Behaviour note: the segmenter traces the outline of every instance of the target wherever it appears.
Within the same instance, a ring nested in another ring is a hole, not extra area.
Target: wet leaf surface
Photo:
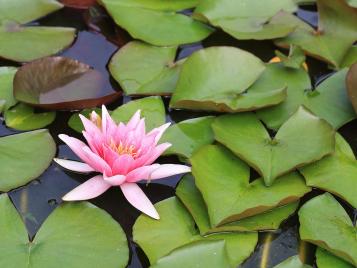
[[[348,72],[346,79],[347,90],[349,97],[350,100],[356,113],[357,113],[357,63],[356,63],[352,65]]]
[[[0,104],[0,113],[4,110],[5,110],[16,104],[17,101],[15,99],[13,95],[13,79],[17,70],[16,68],[12,67],[0,67],[0,101],[2,101],[2,104]]]
[[[333,255],[327,251],[319,247],[318,247],[316,251],[316,262],[319,268],[352,268],[356,266],[354,266],[340,258]]]
[[[300,256],[292,256],[278,265],[274,266],[274,268],[311,268],[311,266],[310,265],[306,265],[302,263],[299,257]]]

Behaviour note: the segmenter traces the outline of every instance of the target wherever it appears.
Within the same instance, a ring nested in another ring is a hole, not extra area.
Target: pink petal
[[[114,163],[112,167],[113,175],[118,175],[116,174],[125,175],[130,171],[131,171],[135,162],[132,156],[131,155],[123,154],[124,155],[120,155]]]
[[[71,191],[65,195],[62,199],[62,200],[67,201],[75,201],[86,200],[94,198],[100,195],[106,191],[111,187],[111,185],[104,181],[102,176],[98,175],[88,180]]]
[[[84,146],[82,150],[84,151],[88,159],[88,161],[87,163],[99,172],[109,174],[107,175],[112,175],[112,171],[109,165],[98,155],[92,152],[88,146]]]
[[[160,165],[160,167],[152,172],[150,178],[149,176],[149,181],[150,179],[152,180],[164,178],[175,175],[185,173],[191,172],[191,167],[183,165],[173,164],[162,164],[164,165]]]
[[[125,197],[131,205],[132,205],[139,210],[151,217],[155,219],[159,219],[160,218],[158,213],[153,205],[138,185],[134,183],[125,183],[121,185],[120,186],[122,191]]]
[[[87,146],[86,145],[86,144],[79,140],[75,138],[69,137],[70,136],[63,134],[58,135],[58,137],[69,146],[74,153],[83,161],[87,163],[89,162],[89,160],[82,148]]]
[[[172,123],[168,122],[170,123],[167,123],[157,128],[155,128],[151,131],[148,134],[148,135],[156,133],[154,134],[156,134],[155,141],[156,145],[158,143],[163,134],[170,125]]]
[[[130,130],[135,129],[138,124],[140,120],[140,115],[141,111],[139,109],[132,117],[126,125],[127,129]]]
[[[99,143],[99,139],[96,139],[88,134],[86,131],[82,131],[82,133],[88,144],[91,149],[94,153],[99,154],[101,152],[101,148],[100,144],[102,144],[102,142]]]
[[[114,121],[113,121],[106,108],[105,105],[102,105],[102,130],[105,136],[110,137],[114,135],[116,129],[116,125]],[[108,142],[110,142],[109,140]]]
[[[164,143],[155,147],[155,149],[151,152],[149,156],[142,165],[149,165],[153,163],[165,150],[171,146],[171,144],[169,143]]]
[[[101,131],[96,124],[95,124],[90,120],[81,114],[79,114],[79,116],[81,120],[85,130],[90,136],[100,138],[98,137],[102,137],[102,133]]]
[[[114,176],[108,177],[104,176],[104,180],[108,183],[113,186],[119,186],[125,182],[126,180],[126,176],[122,175],[116,175]]]
[[[154,164],[152,165],[140,167],[134,170],[133,170],[127,174],[126,179],[127,182],[137,182],[141,180],[148,180],[153,171],[154,171],[160,167],[160,164]]]
[[[54,158],[53,160],[58,164],[64,168],[75,172],[84,173],[88,173],[96,171],[91,167],[88,164],[76,161],[67,160],[63,159]]]

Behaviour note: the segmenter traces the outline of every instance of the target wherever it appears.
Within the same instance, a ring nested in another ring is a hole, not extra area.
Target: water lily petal
[[[170,122],[168,123],[167,123],[157,128],[155,128],[146,135],[150,135],[154,133],[156,134],[155,141],[156,145],[158,143],[163,134],[166,130],[171,124]]]
[[[122,191],[125,197],[131,205],[132,205],[139,210],[151,217],[155,219],[159,219],[160,218],[158,213],[153,205],[138,185],[134,183],[125,183],[121,185],[120,186]]]
[[[102,105],[102,131],[104,135],[108,138],[108,137],[112,137],[115,133],[116,129],[116,124],[110,116],[108,111],[104,105]],[[110,140],[107,141],[110,142]]]
[[[148,178],[152,180],[164,178],[175,175],[185,173],[191,172],[191,167],[183,165],[175,164],[162,164],[164,165],[160,165],[160,167],[152,172],[150,178]]]
[[[79,116],[81,120],[85,130],[90,136],[98,138],[102,138],[102,134],[101,129],[99,129],[97,125],[93,122],[81,114],[79,114]]]
[[[131,171],[135,162],[135,161],[131,155],[123,154],[125,155],[120,155],[114,163],[112,167],[113,174],[118,175],[116,174],[125,175],[130,171]]]
[[[118,186],[122,184],[126,181],[126,176],[122,175],[117,175],[109,177],[108,177],[104,175],[104,180],[108,183],[113,186]]]
[[[56,158],[52,159],[58,164],[64,168],[68,170],[69,170],[80,173],[90,173],[95,171],[93,168],[88,165],[88,164],[77,161],[68,160]]]
[[[126,125],[128,131],[129,130],[135,129],[138,124],[140,120],[140,115],[141,111],[139,109],[132,117]]]
[[[82,184],[75,188],[64,196],[61,200],[68,201],[75,201],[86,200],[94,198],[100,195],[106,191],[111,187],[111,185],[104,181],[103,176],[99,175],[88,180]]]
[[[63,134],[61,134],[57,136],[69,146],[74,153],[83,161],[87,163],[88,163],[89,160],[82,148],[86,146],[86,144],[79,140],[75,138],[69,137],[70,136]]]
[[[152,173],[153,172],[160,167],[160,164],[154,164],[152,165],[140,167],[136,169],[133,170],[127,174],[126,179],[127,182],[137,182],[141,180],[148,180]]]
[[[163,152],[171,146],[171,144],[169,143],[162,143],[154,148],[150,154],[148,154],[148,156],[144,163],[142,163],[143,167],[145,165],[149,165],[153,163]]]
[[[112,171],[109,165],[98,155],[91,151],[89,147],[87,146],[86,146],[81,149],[85,152],[85,153],[88,159],[88,161],[87,163],[91,166],[97,171],[99,172],[108,174],[110,176],[112,175]]]

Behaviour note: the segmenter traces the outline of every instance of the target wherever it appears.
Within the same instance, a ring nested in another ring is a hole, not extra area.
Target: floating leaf
[[[276,268],[313,268],[309,265],[306,265],[302,263],[298,255],[294,256],[293,256],[287,259],[281,263],[273,267]]]
[[[292,44],[297,45],[313,56],[325,60],[333,65],[337,68],[341,68],[341,63],[351,47],[357,39],[357,9],[351,7],[347,5],[346,0],[317,0],[317,3],[319,15],[319,26],[317,30],[308,24],[302,21],[299,22],[299,25],[295,31],[285,38],[277,40],[277,44],[280,46],[286,47]]]
[[[251,184],[249,181],[249,167],[242,161],[221,145],[207,145],[203,147],[190,159],[192,164],[192,172],[195,178],[195,182],[197,187],[201,193],[207,206],[210,222],[212,227],[218,226],[259,214],[295,201],[311,190],[310,188],[305,185],[303,178],[296,173],[290,173],[280,178],[270,187],[266,187],[262,179],[255,180]]]
[[[171,252],[175,249],[195,241],[207,241],[224,240],[229,260],[232,266],[236,266],[247,258],[254,250],[258,238],[257,233],[228,233],[213,235],[206,237],[201,237],[195,228],[195,224],[190,215],[181,203],[173,196],[154,205],[160,215],[161,219],[158,221],[143,215],[138,218],[133,227],[133,233],[134,241],[144,250],[152,265],[161,258]]]
[[[346,79],[347,91],[351,102],[356,113],[357,113],[357,61],[356,63],[352,65],[348,72]]]
[[[278,229],[282,221],[288,218],[297,208],[299,202],[294,202],[284,206],[278,207],[266,212],[224,225],[217,227],[211,227],[206,205],[201,194],[195,185],[193,177],[190,175],[184,175],[176,189],[176,194],[186,207],[194,219],[200,231],[201,235],[206,235],[211,233],[237,231],[252,231],[273,230]]]
[[[300,47],[292,45],[290,48],[289,53],[289,55],[287,56],[279,51],[278,50],[275,52],[277,56],[281,60],[285,67],[288,67],[297,69],[301,68],[303,64],[305,61],[305,55],[303,51]]]
[[[350,5],[352,7],[357,8],[357,0],[346,0],[349,6]]]
[[[170,107],[175,108],[182,108],[194,110],[208,110],[224,112],[233,112],[247,110],[252,110],[280,103],[286,96],[285,88],[277,88],[271,91],[262,93],[258,92],[250,91],[249,88],[258,78],[265,69],[264,64],[255,56],[247,52],[237,48],[231,47],[211,47],[209,48],[200,50],[192,54],[183,64],[177,86],[170,103]]]
[[[62,8],[64,6],[58,2],[54,0],[2,0],[0,3],[0,24],[5,21],[14,21],[20,24],[24,24],[32,21]],[[4,44],[1,42],[2,46]]]
[[[20,62],[28,62],[43,57],[55,54],[68,47],[73,41],[75,37],[75,29],[71,28],[57,27],[25,27],[12,23],[8,22],[0,26],[0,57]]]
[[[123,47],[114,55],[109,64],[109,69],[114,78],[118,81],[124,91],[128,95],[170,95],[175,89],[181,67],[181,63],[174,63],[177,47],[157,47],[138,41],[131,41]]]
[[[7,195],[4,194],[0,196],[0,233],[1,237],[0,244],[0,266],[3,267],[21,267],[51,267],[55,268],[66,267],[70,268],[81,267],[85,267],[92,268],[100,266],[111,268],[126,267],[129,257],[129,252],[125,234],[118,223],[114,220],[104,211],[86,202],[64,204],[57,208],[48,218],[41,227],[33,241],[29,241],[25,225]]]
[[[7,126],[11,128],[24,131],[37,129],[45,127],[50,124],[55,120],[56,114],[55,112],[49,112],[35,113],[33,108],[25,104],[21,103],[10,109],[5,112],[5,121]]]
[[[304,165],[317,161],[326,155],[331,154],[334,150],[335,131],[326,121],[317,117],[301,106],[297,112],[290,117],[281,127],[273,139],[264,126],[253,113],[231,115],[225,115],[217,118],[212,126],[217,141],[221,142],[231,150],[238,156],[247,162],[263,176],[265,184],[268,186],[272,185],[275,179],[279,176]]]
[[[214,119],[213,115],[204,117],[196,118],[182,121],[169,127],[165,132],[161,139],[161,142],[168,142],[173,145],[165,151],[165,155],[175,154],[182,157],[186,158],[190,158],[194,152],[204,145],[214,143],[214,135],[212,130],[211,125]]]
[[[175,12],[185,9],[190,8],[196,5],[197,1],[187,0],[189,1],[170,1],[154,0],[150,1],[134,0],[101,0],[103,4],[116,23],[130,33],[135,39],[139,39],[151,44],[159,46],[166,46],[197,42],[207,37],[213,31],[202,23],[194,20],[190,17],[182,14],[178,14]]]
[[[353,224],[348,215],[340,204],[334,198],[331,194],[326,193],[312,199],[303,205],[303,207],[299,210],[300,232],[301,239],[317,245],[327,250],[335,255],[356,266],[357,264],[357,239],[356,235],[357,229]]]
[[[331,254],[327,251],[319,247],[318,247],[316,251],[316,261],[318,268],[351,268],[356,267],[346,262],[340,258],[335,256]]]
[[[66,6],[76,8],[86,9],[96,4],[96,0],[60,0],[60,2]]]
[[[108,89],[104,79],[101,73],[91,68],[87,65],[71,59],[62,57],[49,57],[40,59],[20,67],[15,76],[14,83],[14,96],[18,100],[33,106],[49,109],[81,109],[89,107],[94,107],[101,104],[111,102],[120,96],[120,93]]]
[[[292,32],[296,26],[296,20],[291,18],[295,17],[287,12],[293,12],[297,10],[297,6],[293,0],[266,0],[263,6],[259,0],[245,0],[241,1],[219,0],[209,0],[207,1],[201,1],[195,11],[196,16],[204,17],[213,25],[221,28],[229,34],[238,39],[272,39],[285,36]]]
[[[355,63],[357,62],[357,45],[354,46],[353,45],[345,56],[344,59],[341,64],[341,68],[348,67],[349,67]]]
[[[338,133],[336,136],[335,152],[331,156],[327,156],[321,160],[311,164],[303,168],[299,169],[302,174],[305,178],[307,185],[325,190],[335,194],[339,196],[348,202],[354,207],[357,208],[357,198],[355,190],[357,185],[357,162],[351,149],[347,142]]]
[[[4,101],[0,105],[0,113],[4,110],[6,110],[12,106],[16,104],[16,102],[17,102],[13,96],[13,79],[17,70],[16,68],[12,67],[0,67],[0,101]]]

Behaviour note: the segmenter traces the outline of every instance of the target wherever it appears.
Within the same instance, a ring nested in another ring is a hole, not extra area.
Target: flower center
[[[134,145],[123,145],[121,141],[118,146],[112,139],[110,146],[110,148],[118,154],[121,155],[127,154],[132,156],[135,159],[137,157],[137,153],[136,149]]]

